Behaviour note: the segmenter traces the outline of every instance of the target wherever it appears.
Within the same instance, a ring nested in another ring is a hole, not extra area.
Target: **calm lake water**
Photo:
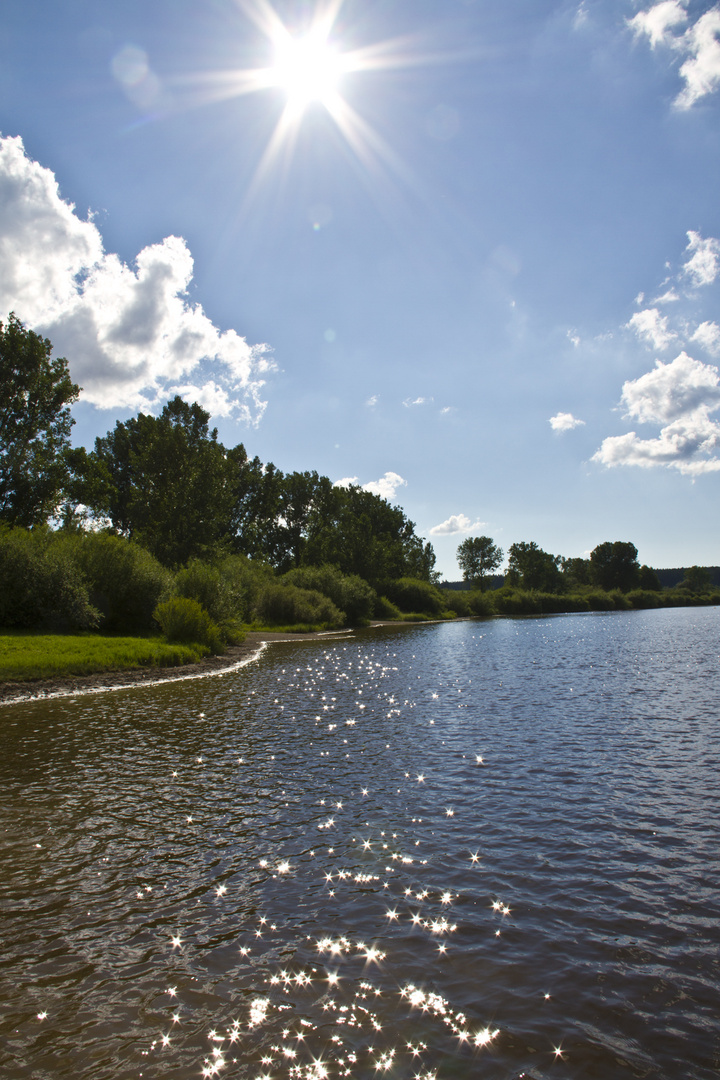
[[[273,645],[239,671],[203,679],[1,707],[0,1073],[15,1080],[124,1080],[128,1078],[477,1078],[671,1078],[716,1080],[720,1067],[720,608],[479,621],[368,631],[343,639]]]

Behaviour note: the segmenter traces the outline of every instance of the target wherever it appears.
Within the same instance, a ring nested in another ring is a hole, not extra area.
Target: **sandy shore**
[[[334,632],[295,634],[264,632],[249,632],[242,644],[230,647],[225,654],[206,658],[196,663],[167,668],[152,667],[128,670],[106,671],[102,673],[15,682],[0,683],[0,704],[72,695],[81,692],[109,690],[146,684],[154,684],[217,674],[251,661],[262,649],[264,645],[273,642],[301,642],[309,640],[336,640],[353,635],[352,630]]]

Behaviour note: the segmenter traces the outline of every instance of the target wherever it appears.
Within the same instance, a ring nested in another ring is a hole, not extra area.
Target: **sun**
[[[277,43],[274,64],[271,70],[272,82],[286,92],[289,106],[294,110],[302,110],[312,102],[318,102],[328,107],[337,94],[340,81],[346,67],[343,56],[320,34],[309,34],[303,37],[297,38],[286,35]]]

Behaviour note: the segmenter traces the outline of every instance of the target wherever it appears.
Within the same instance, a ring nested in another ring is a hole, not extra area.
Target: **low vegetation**
[[[158,637],[151,638],[129,637],[109,637],[96,634],[78,634],[51,635],[17,632],[0,635],[0,682],[16,682],[37,679],[46,679],[149,667],[172,667],[194,662],[208,655],[209,650],[203,646],[171,644]]]

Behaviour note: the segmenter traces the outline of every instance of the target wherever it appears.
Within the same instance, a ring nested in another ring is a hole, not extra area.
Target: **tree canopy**
[[[468,537],[457,549],[457,557],[458,563],[463,573],[463,579],[473,587],[478,587],[482,592],[486,589],[489,575],[500,566],[504,557],[503,550],[495,544],[489,536]]]
[[[78,398],[80,389],[70,378],[67,362],[64,358],[51,359],[52,347],[50,341],[25,328],[12,313],[5,325],[0,322],[0,520],[10,524],[28,527],[44,523],[57,511],[68,476],[67,454],[73,422],[69,408]]]

